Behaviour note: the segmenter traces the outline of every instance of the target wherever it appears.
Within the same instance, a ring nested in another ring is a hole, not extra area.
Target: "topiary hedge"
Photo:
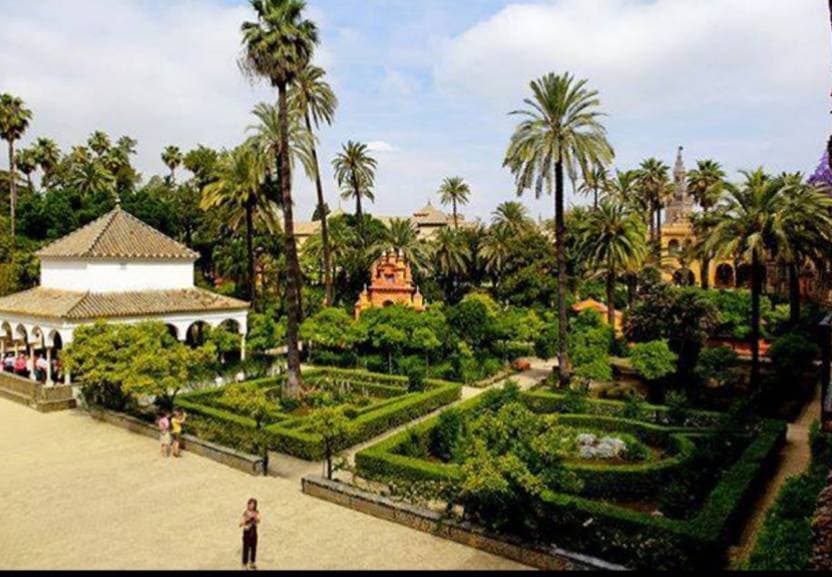
[[[619,430],[661,443],[675,450],[672,458],[656,463],[617,467],[589,465],[569,466],[570,470],[577,472],[587,485],[580,496],[544,491],[535,507],[535,524],[558,545],[638,568],[663,569],[685,569],[721,566],[726,548],[739,521],[769,466],[775,461],[786,432],[785,422],[767,420],[733,465],[723,474],[703,505],[693,517],[683,520],[655,516],[604,502],[600,499],[631,494],[646,497],[656,495],[673,473],[682,476],[694,448],[693,438],[708,431],[691,429],[685,434],[676,428],[593,415],[569,415],[559,417],[559,422],[599,429],[611,428],[614,420]],[[412,481],[451,481],[459,478],[460,470],[457,465],[433,462],[396,453],[414,437],[428,437],[439,421],[435,418],[358,453],[356,457],[357,472],[362,477],[384,481],[397,478]],[[558,401],[550,394],[524,393],[521,398],[541,412],[544,404],[556,411]],[[621,409],[622,403],[590,401],[592,412],[604,413]],[[476,411],[480,398],[458,405],[458,411]],[[647,414],[662,417],[667,411],[661,407],[651,407]],[[702,414],[699,419],[716,423],[716,414]]]
[[[437,380],[425,380],[426,391],[417,393],[407,393],[407,377],[379,375],[362,371],[335,369],[317,369],[305,374],[310,383],[323,380],[334,382],[342,380],[353,386],[372,389],[374,395],[383,388],[382,401],[355,411],[350,432],[337,449],[341,450],[365,442],[391,429],[430,413],[459,399],[461,395],[461,385]],[[239,448],[252,446],[256,422],[223,408],[220,400],[221,390],[181,395],[175,404],[189,412],[193,431],[199,435],[200,429],[209,440]],[[321,461],[324,456],[323,437],[310,432],[305,418],[273,413],[262,433],[269,444],[270,449],[310,461]],[[264,387],[278,387],[282,379],[264,379],[255,383]],[[390,396],[395,389],[397,396]]]

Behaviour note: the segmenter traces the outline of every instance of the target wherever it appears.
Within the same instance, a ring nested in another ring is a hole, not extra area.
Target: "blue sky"
[[[326,68],[341,101],[335,125],[321,133],[322,158],[329,160],[348,138],[373,143],[379,162],[376,213],[404,215],[424,205],[445,176],[460,175],[470,181],[475,195],[466,213],[487,219],[499,202],[515,197],[511,177],[500,166],[514,120],[506,113],[522,104],[530,80],[546,72],[572,71],[600,90],[619,167],[628,168],[651,155],[672,163],[677,145],[685,145],[689,165],[697,158],[716,157],[730,170],[764,165],[772,170],[813,170],[830,129],[829,98],[832,46],[825,3],[818,0],[548,0],[517,2],[502,0],[314,0],[308,14],[319,23],[323,35],[317,61]],[[266,86],[250,86],[236,70],[240,22],[251,15],[246,3],[217,0],[30,0],[0,0],[0,10],[9,16],[0,21],[0,89],[22,96],[36,113],[29,137],[49,135],[68,147],[99,127],[116,136],[127,132],[140,140],[138,164],[146,175],[163,171],[158,155],[163,145],[231,147],[242,141],[254,103],[273,98]],[[301,215],[311,214],[313,193],[306,182],[298,182],[297,195]],[[549,199],[525,201],[534,216],[551,214]],[[339,204],[327,166],[324,178],[331,206]]]

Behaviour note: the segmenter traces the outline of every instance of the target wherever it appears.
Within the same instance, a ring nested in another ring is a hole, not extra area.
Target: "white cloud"
[[[435,72],[440,87],[454,94],[480,94],[501,108],[516,106],[518,94],[524,94],[529,81],[547,72],[572,71],[598,87],[611,112],[646,115],[664,111],[715,106],[727,103],[737,107],[799,100],[801,96],[823,94],[828,78],[818,72],[829,70],[827,3],[814,0],[657,0],[649,2],[630,0],[564,0],[539,4],[513,4],[448,42]]]
[[[382,153],[387,152],[393,152],[397,150],[395,146],[385,141],[372,141],[367,143],[367,149],[372,152],[378,152]]]

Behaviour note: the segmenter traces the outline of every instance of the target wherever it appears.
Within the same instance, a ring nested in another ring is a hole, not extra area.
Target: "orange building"
[[[395,305],[402,305],[413,308],[420,312],[425,310],[425,305],[423,297],[413,282],[411,269],[403,256],[394,250],[389,250],[376,261],[371,269],[371,284],[361,294],[355,306],[355,318],[359,319],[363,311],[373,308],[380,308]]]

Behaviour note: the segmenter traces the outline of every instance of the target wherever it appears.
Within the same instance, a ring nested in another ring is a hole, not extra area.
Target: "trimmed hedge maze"
[[[359,371],[325,368],[304,373],[304,383],[318,390],[335,392],[349,390],[352,396],[363,399],[361,404],[347,406],[345,413],[352,423],[351,432],[338,449],[342,450],[369,440],[393,428],[405,424],[458,400],[461,395],[461,385],[437,380],[426,380],[422,392],[409,392],[407,378]],[[309,431],[308,418],[301,411],[285,412],[277,402],[262,430],[258,433],[255,421],[235,413],[222,402],[223,388],[180,395],[175,404],[189,413],[189,426],[196,435],[207,440],[249,452],[254,452],[259,434],[270,449],[310,461],[321,461],[324,457],[323,438]],[[277,397],[283,383],[283,377],[252,382]]]
[[[753,435],[745,434],[731,438],[732,449],[725,452],[724,464],[702,500],[685,514],[674,517],[654,514],[657,496],[671,484],[695,473],[697,448],[725,432],[719,428],[720,414],[699,412],[687,415],[684,426],[674,426],[665,407],[645,406],[637,418],[623,418],[624,413],[631,417],[624,403],[609,401],[589,401],[583,414],[568,414],[568,400],[563,395],[538,391],[519,393],[522,404],[539,415],[557,415],[555,424],[581,429],[630,434],[650,447],[662,449],[662,458],[637,464],[569,463],[565,466],[584,482],[579,494],[556,493],[550,490],[543,491],[534,507],[535,534],[530,538],[589,554],[634,568],[651,569],[678,569],[721,568],[727,548],[737,529],[746,507],[750,504],[785,438],[786,424],[779,421],[763,421]],[[460,464],[440,461],[437,457],[419,458],[408,456],[408,445],[420,442],[426,447],[440,423],[440,418],[434,418],[358,453],[356,457],[357,474],[364,478],[380,481],[437,481],[452,482],[461,478]],[[472,415],[481,410],[481,397],[458,405],[458,410]]]

